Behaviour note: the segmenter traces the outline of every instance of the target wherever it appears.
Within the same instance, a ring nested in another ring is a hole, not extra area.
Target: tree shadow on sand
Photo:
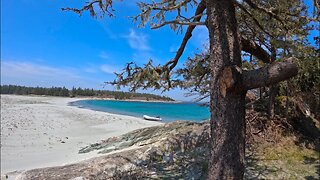
[[[137,130],[119,137],[110,138],[99,143],[96,143],[81,149],[79,153],[84,153],[92,151],[97,151],[101,153],[110,153],[105,156],[103,156],[79,163],[65,166],[39,169],[29,171],[25,173],[26,177],[42,179],[73,179],[77,177],[85,179],[110,179],[115,180],[126,179],[130,180],[139,179],[191,179],[198,180],[206,179],[208,172],[208,164],[210,156],[210,124],[207,122],[202,123],[180,122],[176,122],[161,126]],[[256,154],[254,150],[251,151],[247,149],[246,156],[246,160],[245,179],[271,179],[272,175],[279,173],[286,173],[280,168],[266,164],[264,159]],[[309,158],[305,157],[305,164],[319,162],[314,158]],[[318,177],[308,176],[304,179],[315,179]],[[317,174],[319,176],[319,168]]]

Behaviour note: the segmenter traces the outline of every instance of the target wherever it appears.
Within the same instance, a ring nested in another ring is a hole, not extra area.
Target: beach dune
[[[12,174],[13,176],[25,170],[36,168],[69,164],[77,162],[94,157],[99,156],[96,152],[81,154],[78,153],[79,149],[93,143],[102,141],[108,138],[120,135],[136,129],[158,125],[161,123],[145,121],[142,118],[120,115],[80,108],[68,105],[69,102],[80,100],[76,98],[49,97],[29,96],[1,95],[1,174]]]

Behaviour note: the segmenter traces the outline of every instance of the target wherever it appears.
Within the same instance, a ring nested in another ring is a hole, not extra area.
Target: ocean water
[[[108,112],[113,113],[133,116],[142,118],[143,115],[154,116],[160,116],[164,122],[167,122],[179,120],[201,121],[208,120],[210,116],[209,108],[200,105],[196,103],[176,103],[154,102],[145,102],[127,101],[105,100],[80,100],[82,101],[77,101],[71,104],[79,107]]]

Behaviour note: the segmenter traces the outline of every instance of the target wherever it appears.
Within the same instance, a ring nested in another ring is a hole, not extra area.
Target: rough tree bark
[[[277,93],[278,89],[278,85],[276,84],[274,84],[269,87],[269,94],[268,111],[268,118],[269,120],[273,118],[274,114],[274,105],[275,97]],[[271,47],[271,63],[274,63],[276,60],[276,49],[273,47]]]
[[[231,0],[207,0],[207,27],[209,31],[210,45],[210,56],[209,60],[212,71],[211,96],[210,100],[211,104],[211,134],[212,140],[211,157],[209,163],[208,179],[242,179],[244,170],[245,133],[245,97],[246,91],[237,88],[239,84],[242,84],[241,63],[241,53],[240,40],[237,28],[237,24],[235,16],[235,8]]]
[[[269,88],[269,96],[268,105],[268,109],[267,114],[268,112],[268,118],[269,120],[273,118],[274,116],[274,110],[275,98],[277,94],[278,88],[278,86],[276,85],[271,85]]]
[[[200,23],[202,13],[207,7],[207,18],[206,25],[209,31],[210,47],[209,61],[211,72],[210,96],[211,122],[211,155],[209,163],[208,179],[243,179],[244,171],[245,141],[245,97],[247,90],[264,86],[268,86],[291,77],[297,74],[297,66],[292,61],[271,64],[263,68],[249,71],[241,71],[241,49],[251,54],[266,63],[271,61],[270,55],[253,41],[244,37],[240,37],[238,33],[234,6],[236,1],[232,0],[202,0],[197,7],[195,14],[196,17],[190,23],[181,45],[174,59],[167,62],[163,67],[159,74],[166,73],[169,86],[165,88],[171,88],[170,81],[170,74],[177,64],[192,33],[196,23]],[[101,0],[96,0],[88,3],[82,9],[68,8],[62,10],[70,10],[80,14],[84,11],[90,11],[92,16],[96,16],[94,5],[103,1]],[[133,83],[132,74],[128,72],[128,76],[124,78],[121,76],[120,80],[112,83],[120,85]],[[267,11],[258,7],[251,1],[245,0],[246,3],[252,8],[261,10],[272,18],[279,18],[271,12]],[[105,1],[105,6],[99,8],[106,14],[112,17],[112,13],[108,11],[112,5],[112,1]],[[164,7],[164,12],[166,12],[168,8]],[[133,73],[140,73],[138,70]],[[156,27],[158,28],[164,25]]]
[[[287,59],[282,62],[274,63],[266,66],[262,68],[249,71],[243,71],[243,88],[248,90],[251,89],[267,86],[271,85],[276,83],[290,78],[298,74],[298,68],[296,64],[295,65],[296,58],[291,57]]]
[[[243,179],[244,173],[245,141],[245,95],[247,90],[264,86],[268,86],[289,78],[297,74],[298,70],[296,64],[292,60],[279,63],[274,63],[260,69],[248,71],[241,71],[241,45],[240,47],[241,38],[238,33],[235,12],[235,8],[232,0],[207,0],[206,4],[207,8],[207,27],[209,31],[210,45],[210,56],[209,58],[211,70],[210,109],[211,109],[211,151],[209,163],[208,179]],[[265,54],[258,53],[259,56],[265,57]],[[256,50],[252,49],[253,53]]]

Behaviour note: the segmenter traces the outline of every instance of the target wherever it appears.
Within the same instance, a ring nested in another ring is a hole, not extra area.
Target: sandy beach
[[[29,96],[1,95],[1,174],[15,174],[29,169],[52,166],[63,165],[77,162],[100,155],[94,152],[83,154],[78,154],[79,149],[88,145],[111,137],[120,135],[136,129],[158,125],[161,123],[146,121],[141,118],[114,114],[69,106],[68,103],[81,99],[76,98],[48,97]]]

